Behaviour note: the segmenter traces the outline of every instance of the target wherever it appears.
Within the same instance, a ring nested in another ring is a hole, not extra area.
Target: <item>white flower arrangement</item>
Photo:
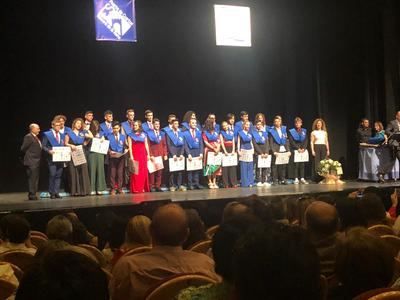
[[[339,161],[335,161],[331,159],[323,159],[325,160],[321,160],[318,169],[318,174],[321,176],[326,176],[326,175],[334,173],[336,175],[341,175],[343,174],[342,167],[341,163]]]

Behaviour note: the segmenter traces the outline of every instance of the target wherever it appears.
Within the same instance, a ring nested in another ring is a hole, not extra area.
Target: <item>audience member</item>
[[[250,208],[242,203],[241,203],[237,201],[233,201],[226,204],[226,206],[224,208],[222,218],[222,223],[234,216],[238,215],[239,214],[246,214],[251,213]]]
[[[364,193],[362,198],[358,199],[357,203],[359,208],[359,213],[363,219],[366,226],[369,227],[380,224],[387,224],[385,207],[384,206],[381,199],[377,194],[373,193]]]
[[[206,240],[208,237],[206,233],[206,229],[204,223],[201,218],[198,212],[194,209],[185,209],[186,214],[187,216],[189,228],[189,235],[183,245],[183,249],[188,249],[195,244],[200,241]]]
[[[151,246],[152,242],[151,239],[150,228],[151,220],[147,217],[143,215],[138,215],[131,218],[128,222],[125,232],[125,242],[121,248],[126,251],[140,247],[147,246]]]
[[[54,217],[47,223],[46,233],[49,239],[51,240],[53,239],[62,240],[68,243],[71,243],[72,241],[73,227],[71,222],[69,219],[62,215],[58,215]]]
[[[332,275],[334,272],[335,261],[337,252],[337,245],[339,240],[339,236],[337,231],[339,226],[338,215],[335,207],[327,203],[320,201],[315,201],[309,205],[306,211],[306,227],[310,237],[311,242],[316,249],[320,259],[320,264],[321,274],[328,276]]]
[[[153,246],[151,251],[131,256],[122,257],[117,263],[113,270],[113,277],[110,284],[111,294],[113,300],[126,299],[143,299],[150,288],[162,280],[177,274],[188,273],[198,273],[209,277],[216,280],[219,279],[213,270],[214,264],[211,258],[203,254],[184,250],[182,249],[182,245],[189,235],[188,220],[185,212],[181,207],[175,204],[168,204],[157,209],[153,216],[151,227]]]
[[[315,300],[320,299],[321,295],[320,286],[320,271],[318,255],[308,238],[305,230],[299,227],[284,225],[279,223],[261,226],[251,230],[239,239],[234,249],[233,265],[234,269],[234,282],[236,295],[236,299],[240,300],[247,299],[272,299],[276,300],[281,299],[289,300],[300,299]]]
[[[66,249],[64,250],[56,250],[47,254],[40,263],[35,264],[33,268],[26,273],[21,282],[15,298],[17,300],[31,299],[54,300],[85,300],[89,299],[108,300],[109,296],[107,285],[107,277],[100,267],[93,260],[82,254]]]
[[[20,250],[25,251],[33,255],[34,255],[37,249],[26,247],[30,239],[30,225],[26,219],[19,215],[14,214],[10,214],[3,217],[0,221],[0,228],[1,238],[4,242],[0,244],[0,253],[12,250]]]
[[[365,228],[355,227],[348,231],[343,242],[339,243],[338,252],[336,260],[336,275],[341,285],[332,295],[338,299],[351,299],[359,294],[372,289],[388,287],[393,277],[394,265],[394,260],[389,249],[383,240],[368,232]]]
[[[229,218],[226,222],[222,223],[213,237],[212,246],[212,252],[215,262],[215,272],[223,278],[222,283],[210,284],[198,287],[191,287],[184,290],[178,295],[178,300],[187,300],[196,299],[213,300],[211,299],[226,300],[231,299],[233,292],[233,276],[232,263],[233,249],[237,240],[253,226],[260,225],[261,221],[257,218],[249,214],[240,214]]]

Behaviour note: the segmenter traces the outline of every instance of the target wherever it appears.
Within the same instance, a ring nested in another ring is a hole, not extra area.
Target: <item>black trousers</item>
[[[231,166],[227,167],[222,167],[222,179],[225,187],[232,187],[238,184],[237,175],[237,166]]]
[[[285,180],[286,175],[286,171],[287,165],[275,165],[276,157],[275,155],[272,155],[272,159],[271,164],[272,174],[273,180],[274,182],[281,181]]]
[[[38,188],[40,173],[40,166],[36,166],[30,167],[32,166],[26,166],[26,172],[28,180],[28,196],[36,196],[37,191],[38,193]]]
[[[305,162],[300,162],[298,163],[294,163],[294,178],[305,178]]]
[[[327,157],[327,149],[325,144],[318,144],[314,145],[315,156],[314,159],[314,167],[316,174],[319,166],[320,161],[326,159]]]

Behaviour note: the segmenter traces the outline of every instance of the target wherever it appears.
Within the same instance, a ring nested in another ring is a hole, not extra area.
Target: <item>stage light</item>
[[[216,46],[232,46],[251,47],[251,33],[250,12],[250,8],[241,6],[221,5],[214,5],[215,18],[216,34]]]

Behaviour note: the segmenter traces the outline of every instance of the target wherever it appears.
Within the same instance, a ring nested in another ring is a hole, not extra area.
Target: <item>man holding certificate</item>
[[[265,186],[271,186],[268,182],[268,174],[270,169],[270,165],[271,159],[269,156],[270,148],[268,138],[268,133],[265,129],[264,121],[258,119],[255,123],[255,127],[252,132],[253,138],[253,144],[257,160],[256,171],[256,179],[258,187]],[[269,161],[269,166],[267,165]]]
[[[42,148],[48,155],[49,177],[49,193],[51,199],[60,198],[59,192],[62,174],[63,173],[64,161],[57,161],[53,160],[53,156],[55,152],[55,148],[62,147],[64,148],[65,144],[65,135],[60,132],[61,124],[59,120],[55,119],[52,122],[52,128],[44,133],[42,143]]]
[[[166,131],[166,138],[168,151],[169,161],[169,165],[170,177],[169,179],[170,191],[175,191],[178,189],[181,191],[186,191],[186,187],[182,185],[182,181],[184,166],[184,137],[181,130],[179,128],[179,122],[177,119],[173,119],[171,129]],[[181,167],[183,162],[183,168]]]
[[[168,158],[168,154],[166,142],[165,132],[160,130],[160,120],[156,118],[153,121],[153,125],[154,129],[147,132],[149,153],[150,153],[150,162],[155,164],[157,160],[166,161]],[[163,190],[161,189],[162,177],[164,166],[163,164],[162,167],[149,174],[149,180],[150,188],[151,192],[162,192]]]
[[[200,174],[202,167],[203,152],[204,148],[201,131],[197,127],[197,120],[193,117],[189,122],[189,129],[183,132],[185,140],[184,148],[186,156],[188,161],[187,165],[189,165],[193,160],[197,160],[199,162],[200,168],[198,169],[189,170],[189,166],[187,171],[188,179],[188,190],[199,189],[204,188],[200,185],[199,180]]]
[[[279,116],[274,116],[273,126],[270,130],[269,143],[273,154],[272,161],[272,175],[274,184],[287,184],[286,177],[286,168],[289,160],[290,154],[289,142],[287,136],[286,126],[282,126],[282,118]]]
[[[295,177],[294,184],[308,184],[304,177],[305,177],[305,159],[296,159],[300,156],[304,157],[308,153],[307,146],[308,145],[307,130],[302,127],[302,118],[296,117],[294,121],[294,128],[289,130],[289,140],[291,149],[293,153],[294,160],[294,169]]]

